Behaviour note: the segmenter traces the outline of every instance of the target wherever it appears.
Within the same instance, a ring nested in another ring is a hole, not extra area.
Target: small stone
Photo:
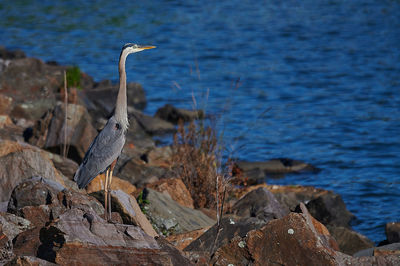
[[[289,234],[293,235],[294,234],[294,230],[291,228],[289,229],[288,230],[288,234]]]
[[[243,241],[240,241],[238,244],[238,245],[240,248],[244,248],[246,245],[247,244]]]

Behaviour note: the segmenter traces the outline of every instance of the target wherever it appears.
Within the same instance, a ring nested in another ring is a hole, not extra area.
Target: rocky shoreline
[[[225,201],[224,215],[218,224],[215,209],[199,208],[186,185],[171,169],[171,146],[157,147],[154,135],[175,132],[178,120],[190,121],[204,116],[201,111],[182,110],[169,105],[160,108],[154,116],[145,115],[140,110],[146,106],[145,92],[138,83],[128,83],[128,99],[130,123],[126,144],[115,169],[112,187],[113,224],[103,220],[103,192],[104,176],[98,176],[86,189],[80,190],[72,179],[75,172],[93,138],[104,125],[113,109],[117,93],[117,86],[108,81],[95,82],[90,76],[80,72],[80,89],[69,90],[66,120],[66,108],[63,87],[64,73],[68,67],[27,57],[22,51],[10,51],[0,48],[0,265],[111,265],[115,264],[134,265],[276,265],[400,265],[400,223],[387,223],[386,228],[387,239],[378,247],[366,237],[351,229],[350,222],[355,216],[347,210],[339,194],[313,187],[268,185],[260,182],[265,176],[305,171],[314,172],[320,169],[304,162],[283,158],[262,162],[236,162],[233,166],[236,184],[230,189]]]

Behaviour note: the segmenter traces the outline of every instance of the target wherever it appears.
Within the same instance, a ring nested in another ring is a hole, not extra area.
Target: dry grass
[[[219,216],[223,201],[224,194],[227,186],[227,181],[222,170],[222,165],[220,157],[220,150],[218,144],[216,130],[210,127],[206,127],[201,123],[192,122],[185,127],[183,123],[179,123],[178,130],[174,137],[174,141],[172,159],[173,164],[172,168],[176,174],[185,184],[190,192],[193,199],[195,208],[217,208],[217,216]]]

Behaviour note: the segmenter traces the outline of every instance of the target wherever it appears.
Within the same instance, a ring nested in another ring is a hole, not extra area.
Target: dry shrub
[[[181,121],[178,126],[178,130],[174,137],[174,141],[172,159],[172,168],[177,176],[184,182],[190,192],[194,202],[195,208],[217,208],[217,213],[222,203],[222,199],[226,185],[225,179],[220,171],[221,167],[221,162],[219,154],[216,130],[210,127],[204,127],[202,123],[198,124],[192,122],[185,127]]]

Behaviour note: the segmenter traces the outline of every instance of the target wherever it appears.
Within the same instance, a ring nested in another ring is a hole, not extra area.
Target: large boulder
[[[323,225],[318,222],[308,218],[306,214],[291,213],[282,219],[272,220],[260,229],[249,231],[245,237],[236,236],[228,243],[217,250],[212,257],[211,264],[216,265],[290,265],[398,265],[400,262],[400,257],[392,255],[377,257],[371,257],[355,258],[337,251],[330,246],[328,242],[324,241],[320,236],[326,229]],[[315,226],[316,222],[320,226]],[[324,228],[322,232],[319,230]]]
[[[65,179],[54,166],[52,162],[47,155],[47,153],[37,148],[25,143],[10,141],[1,141],[0,144],[0,168],[0,202],[8,201],[12,191],[17,184],[24,180],[32,177],[33,176],[40,176],[57,182],[66,187]]]
[[[339,246],[341,252],[346,253],[344,254],[352,255],[361,250],[369,248],[374,247],[374,243],[365,236],[350,229],[345,227],[339,226],[326,226],[331,234],[336,240]]]
[[[256,229],[260,228],[266,224],[266,221],[261,220],[254,217],[243,218],[233,217],[235,216],[227,217],[229,216],[221,218],[220,225],[216,224],[195,240],[191,242],[188,246],[184,248],[184,251],[191,252],[197,252],[199,251],[208,253],[210,255],[217,249],[222,246],[227,244],[236,236],[245,237],[248,232]]]
[[[84,106],[73,104],[68,104],[67,109],[67,115],[66,117],[65,104],[59,102],[51,112],[47,112],[42,119],[38,121],[33,131],[33,137],[28,141],[35,145],[49,150],[55,153],[61,153],[65,145],[65,147],[68,157],[79,163],[83,160],[85,154],[91,143],[98,133],[91,124],[91,118]]]
[[[104,265],[120,264],[141,265],[147,264],[166,265],[188,265],[191,263],[181,255],[177,250],[165,243],[160,243],[144,233],[139,227],[128,225],[104,223],[104,221],[94,213],[86,213],[78,209],[71,209],[60,216],[58,220],[52,223],[42,231],[43,241],[38,257],[58,264],[69,265],[83,264]]]
[[[244,217],[256,217],[263,220],[268,221],[274,219],[278,219],[283,217],[289,213],[289,209],[284,205],[282,205],[268,189],[261,187],[257,189],[250,192],[243,197],[238,201],[235,204],[232,208],[232,213],[239,216]]]
[[[215,221],[204,214],[201,211],[182,206],[176,202],[169,196],[151,189],[145,189],[143,192],[143,203],[147,215],[158,233],[166,235],[173,233],[175,234],[187,232],[199,229],[213,225]]]
[[[146,132],[151,135],[156,135],[170,133],[174,132],[176,130],[174,125],[171,123],[157,117],[154,117],[146,115],[139,111],[132,109],[130,109],[128,113],[132,115],[132,119],[135,119],[137,122],[145,131]]]

